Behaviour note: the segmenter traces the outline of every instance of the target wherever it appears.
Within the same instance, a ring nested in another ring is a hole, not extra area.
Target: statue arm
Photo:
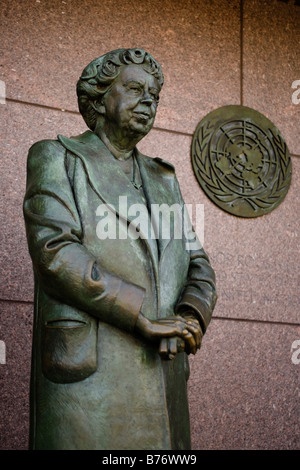
[[[103,270],[95,258],[81,243],[82,235],[81,221],[76,206],[66,168],[65,159],[65,150],[57,141],[42,141],[34,145],[29,151],[27,170],[27,189],[24,201],[24,213],[29,250],[37,279],[47,294],[65,303],[85,311],[103,321],[130,332],[134,330],[144,297],[144,289],[138,286],[126,283],[114,275]]]
[[[211,267],[207,255],[201,249],[191,254],[191,258],[185,287],[176,306],[176,313],[178,314],[191,315],[197,318],[201,326],[203,332],[204,334],[210,321],[217,298],[215,286],[215,277],[214,272]]]
[[[186,224],[186,237],[190,247],[189,251],[190,255],[190,260],[188,272],[185,285],[178,300],[175,310],[176,314],[188,317],[190,316],[196,318],[201,326],[202,332],[204,334],[210,322],[211,318],[217,299],[215,276],[214,270],[212,268],[208,257],[200,243],[189,219]],[[184,204],[178,184],[177,185],[181,204]],[[192,243],[189,242],[194,239]]]

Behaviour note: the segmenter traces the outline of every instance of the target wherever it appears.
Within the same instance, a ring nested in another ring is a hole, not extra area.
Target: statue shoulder
[[[162,178],[175,179],[176,181],[176,171],[174,165],[167,161],[159,157],[150,157],[140,153],[140,157],[141,157],[143,162],[145,162],[145,166],[149,168],[157,177],[161,176]]]
[[[61,143],[56,139],[43,139],[45,140],[38,141],[33,144],[30,148],[29,151],[29,155],[34,154],[37,152],[46,154],[49,152],[56,152],[58,153],[63,152],[63,147]]]
[[[28,154],[28,164],[34,164],[37,162],[41,163],[45,161],[48,161],[52,159],[56,159],[57,160],[65,157],[65,149],[61,143],[57,140],[53,139],[45,139],[34,143],[30,148]]]
[[[167,161],[159,157],[155,157],[157,158],[153,158],[153,161],[157,163],[157,164],[165,169],[166,169],[172,172],[173,173],[175,173],[175,169],[174,165]]]

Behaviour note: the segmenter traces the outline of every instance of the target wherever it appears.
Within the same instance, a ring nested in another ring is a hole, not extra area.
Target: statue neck
[[[119,160],[127,160],[132,157],[136,142],[132,142],[132,139],[128,144],[126,143],[122,145],[119,144],[119,142],[115,142],[113,139],[109,138],[103,129],[100,129],[98,133],[97,134],[115,158]]]

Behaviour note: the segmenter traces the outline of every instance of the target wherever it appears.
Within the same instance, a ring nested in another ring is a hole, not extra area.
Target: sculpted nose
[[[152,105],[153,101],[153,99],[151,98],[146,98],[148,99],[144,99],[143,98],[142,103],[147,105],[150,106]]]
[[[146,89],[142,98],[141,102],[149,106],[151,106],[154,101],[154,99],[149,93]]]

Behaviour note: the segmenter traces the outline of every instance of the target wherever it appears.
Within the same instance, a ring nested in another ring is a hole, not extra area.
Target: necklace
[[[137,168],[136,158],[134,154],[133,157],[133,163],[132,178],[131,182],[133,185],[135,189],[139,190],[142,186],[143,185],[137,182],[136,181],[136,166]]]

